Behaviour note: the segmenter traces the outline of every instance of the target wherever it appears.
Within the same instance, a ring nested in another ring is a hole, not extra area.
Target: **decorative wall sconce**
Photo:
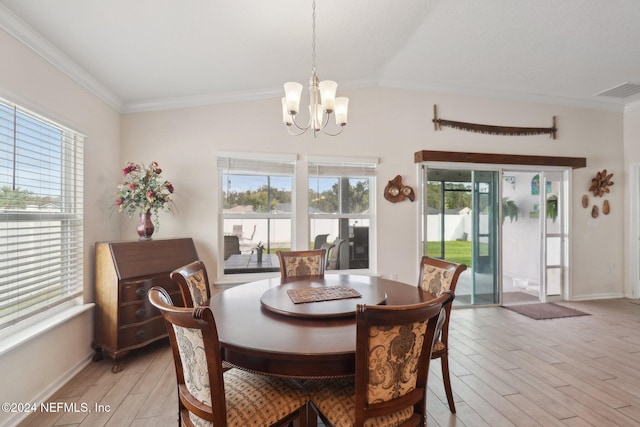
[[[385,188],[384,193],[384,198],[390,202],[394,203],[405,200],[407,198],[413,202],[415,198],[415,194],[413,188],[402,183],[402,177],[398,174],[394,179],[389,181]]]

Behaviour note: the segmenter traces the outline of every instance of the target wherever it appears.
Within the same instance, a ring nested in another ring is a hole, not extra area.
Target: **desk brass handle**
[[[145,309],[143,308],[138,308],[135,313],[137,317],[143,317],[146,313]]]
[[[144,337],[146,333],[144,329],[140,329],[142,330],[138,330],[135,335],[136,335],[136,338],[140,339],[144,338]]]
[[[135,290],[136,294],[140,297],[144,297],[145,296],[147,292],[145,288],[143,287],[141,287]]]

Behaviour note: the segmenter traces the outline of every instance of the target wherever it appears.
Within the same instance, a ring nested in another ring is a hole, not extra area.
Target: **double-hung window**
[[[310,158],[308,162],[309,185],[308,192],[309,201],[310,239],[316,247],[322,240],[335,245],[329,249],[329,269],[343,270],[352,269],[374,269],[371,260],[375,259],[373,246],[375,225],[375,176],[377,159],[345,160],[326,158]]]
[[[294,199],[293,197],[296,155],[280,155],[237,153],[219,153],[217,161],[221,191],[222,240],[220,247],[224,250],[223,269],[225,274],[260,273],[275,272],[279,271],[279,263],[275,254],[279,250],[290,250],[292,246],[292,236],[294,212]],[[259,246],[263,248],[260,262],[257,261]]]
[[[83,136],[69,129],[0,98],[0,328],[4,327],[82,295],[83,280]]]

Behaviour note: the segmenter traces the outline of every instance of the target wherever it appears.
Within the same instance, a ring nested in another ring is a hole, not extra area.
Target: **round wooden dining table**
[[[282,283],[280,278],[267,279],[232,287],[212,296],[209,304],[213,311],[224,358],[229,363],[243,369],[268,375],[305,379],[350,376],[355,374],[355,339],[356,335],[355,312],[356,305],[361,303],[374,304],[402,305],[413,304],[433,299],[433,295],[417,286],[372,276],[350,275],[325,275],[324,279],[290,280]],[[342,299],[294,304],[291,299],[290,290],[308,288],[328,288],[339,289],[348,287],[361,295]]]

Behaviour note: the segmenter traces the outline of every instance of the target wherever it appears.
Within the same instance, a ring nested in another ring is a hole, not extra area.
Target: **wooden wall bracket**
[[[549,134],[551,138],[555,140],[557,136],[556,116],[553,116],[552,121],[552,127],[548,128],[532,127],[512,127],[478,124],[447,120],[438,118],[436,105],[434,105],[434,116],[433,120],[434,126],[434,130],[438,131],[442,127],[449,127],[465,131],[487,134],[500,135],[512,135],[516,136],[527,135],[534,135]]]

